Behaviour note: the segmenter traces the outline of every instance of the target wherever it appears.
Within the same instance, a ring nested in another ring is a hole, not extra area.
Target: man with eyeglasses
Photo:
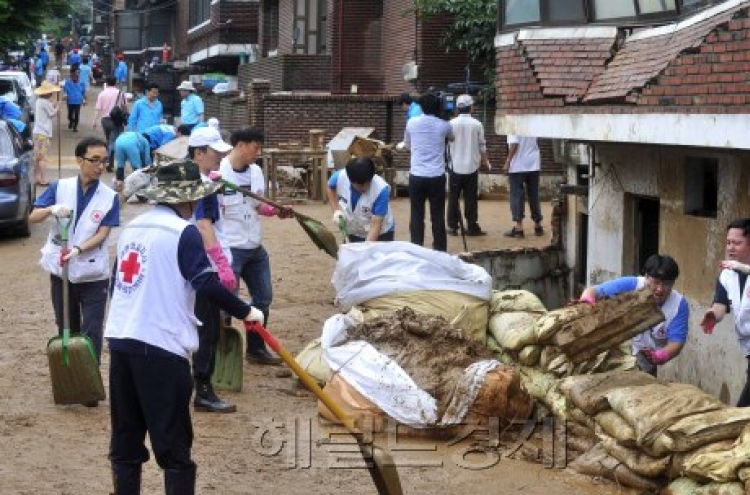
[[[42,251],[41,265],[44,270],[50,274],[52,299],[56,322],[61,334],[63,329],[61,263],[68,263],[70,331],[88,336],[93,343],[98,361],[101,356],[103,326],[111,266],[107,245],[107,240],[112,228],[120,225],[120,211],[117,193],[100,181],[108,162],[108,150],[105,142],[99,138],[89,137],[80,141],[75,148],[76,161],[80,171],[78,175],[52,183],[36,200],[29,218],[30,222],[39,223],[49,219],[49,234]],[[67,252],[62,252],[61,239],[61,225],[71,217]]]
[[[689,307],[686,299],[678,291],[673,290],[674,284],[679,275],[678,263],[670,256],[656,254],[649,257],[644,264],[644,277],[622,277],[585,289],[578,302],[593,304],[599,299],[613,297],[619,294],[642,289],[647,287],[653,292],[653,296],[665,317],[665,321],[632,338],[632,352],[636,357],[638,367],[642,370],[656,376],[657,366],[662,365],[679,355],[687,340],[689,317]]]

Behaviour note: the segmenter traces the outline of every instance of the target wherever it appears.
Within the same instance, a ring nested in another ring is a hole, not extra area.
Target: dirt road
[[[48,278],[36,264],[46,233],[43,225],[35,225],[29,239],[0,238],[0,280],[3,286],[0,302],[0,335],[3,343],[0,362],[0,494],[106,494],[112,489],[108,463],[109,405],[105,402],[93,410],[79,406],[61,407],[53,405],[44,347],[54,330]],[[338,449],[325,441],[330,431],[319,427],[315,401],[309,393],[296,391],[288,377],[276,377],[281,368],[245,364],[245,389],[239,394],[222,394],[238,406],[238,413],[229,415],[194,414],[195,439],[193,453],[198,466],[198,493],[219,495],[279,493],[298,494],[374,494],[367,470],[351,468],[351,462],[332,451]],[[406,494],[522,493],[544,495],[570,493],[598,495],[628,493],[570,472],[516,460],[485,458],[481,455],[461,456],[471,440],[465,440],[449,450],[436,441],[382,438],[393,449]],[[335,261],[314,247],[294,220],[264,219],[265,244],[271,256],[275,296],[269,326],[291,351],[298,351],[321,331],[322,323],[337,311],[332,302],[334,294],[330,281]],[[541,246],[549,238],[530,238],[521,241],[504,239],[500,233],[510,226],[506,203],[483,201],[480,206],[480,222],[489,236],[469,239],[471,249],[500,248],[511,242],[526,246]],[[144,494],[163,493],[161,473],[152,459],[144,468]],[[396,200],[397,239],[407,240],[408,200]],[[329,223],[330,211],[326,204],[297,205],[298,210]],[[124,205],[123,224],[149,206]],[[72,150],[71,142],[88,133],[63,131],[64,149]],[[458,252],[461,238],[449,238],[449,251]],[[84,112],[82,128],[90,129],[90,105]],[[106,384],[109,358],[105,351],[101,366]],[[332,440],[341,444],[347,438],[337,435]],[[65,167],[66,176],[75,172]]]

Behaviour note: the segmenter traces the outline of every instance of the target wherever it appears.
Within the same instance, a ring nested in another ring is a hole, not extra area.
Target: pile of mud
[[[438,417],[442,416],[450,401],[457,381],[462,375],[465,368],[477,361],[493,358],[490,351],[481,343],[466,336],[462,330],[453,327],[442,317],[419,314],[406,307],[389,315],[373,319],[349,329],[349,340],[365,340],[375,347],[378,351],[392,359],[407,372],[418,386],[436,399],[438,404]]]

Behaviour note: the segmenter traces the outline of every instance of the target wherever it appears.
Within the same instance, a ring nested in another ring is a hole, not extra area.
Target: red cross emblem
[[[135,251],[130,251],[125,259],[121,261],[119,270],[123,275],[123,281],[129,284],[133,282],[134,276],[138,275],[141,269],[141,265],[138,261],[139,257],[139,253]]]
[[[104,213],[100,210],[96,210],[91,213],[91,219],[93,222],[100,223],[104,216]]]

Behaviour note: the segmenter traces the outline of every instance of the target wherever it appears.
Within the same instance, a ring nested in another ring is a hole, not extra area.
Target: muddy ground
[[[36,225],[29,239],[0,238],[0,335],[2,342],[0,357],[0,495],[31,494],[105,494],[112,490],[108,464],[109,406],[106,401],[97,408],[53,405],[45,349],[46,341],[55,334],[47,277],[36,264],[46,234],[44,227]],[[311,394],[297,391],[288,377],[276,377],[281,368],[245,364],[245,389],[239,393],[222,393],[238,406],[238,413],[227,415],[193,414],[195,437],[193,453],[198,466],[198,494],[375,494],[367,470],[354,468],[357,457],[346,437],[318,425],[315,400]],[[462,457],[472,438],[446,448],[445,442],[392,437],[378,437],[376,443],[392,449],[406,494],[442,494],[517,493],[545,495],[569,493],[599,495],[629,493],[609,483],[584,477],[563,469],[547,469],[538,464],[479,454]],[[313,246],[294,220],[264,219],[265,245],[271,256],[275,295],[269,327],[293,353],[319,334],[324,321],[338,310],[333,305],[334,294],[330,281],[335,261]],[[510,226],[507,202],[480,202],[480,223],[489,236],[469,239],[470,249],[544,245],[548,238],[506,239],[500,234]],[[163,493],[161,473],[153,460],[144,467],[144,494]],[[407,240],[408,200],[400,199],[394,202],[398,239]],[[298,210],[330,224],[330,207],[320,204],[297,205]],[[124,222],[149,206],[127,204],[123,211]],[[63,133],[64,150],[81,134]],[[449,250],[455,254],[460,248],[460,238],[450,237]],[[104,351],[102,369],[106,384],[110,357]],[[73,168],[64,167],[64,176],[74,173]]]

